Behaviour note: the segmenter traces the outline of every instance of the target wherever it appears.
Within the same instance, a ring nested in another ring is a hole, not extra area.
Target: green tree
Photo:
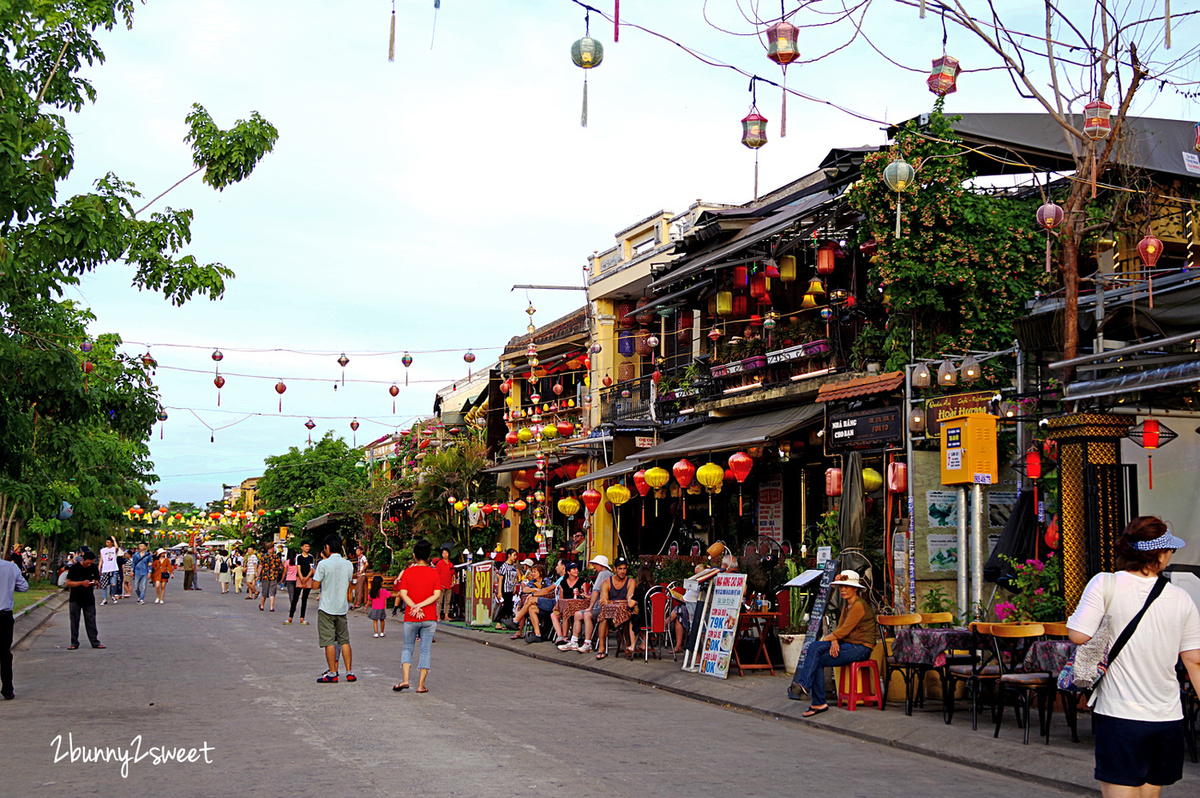
[[[334,437],[332,432],[327,431],[324,436],[313,444],[302,449],[293,446],[284,454],[271,456],[265,459],[265,471],[257,486],[258,495],[267,508],[276,508],[314,504],[322,488],[335,481],[343,486],[366,486],[368,476],[355,466],[361,456],[359,450],[351,448],[344,439]]]
[[[415,495],[414,519],[419,533],[436,542],[445,539],[455,540],[470,545],[470,539],[459,513],[453,511],[448,500],[452,497],[467,502],[489,502],[496,498],[496,485],[493,477],[483,471],[488,465],[485,455],[485,446],[479,437],[466,437],[445,450],[426,456],[421,465],[421,483]]]
[[[927,125],[919,129],[911,125],[897,135],[893,148],[868,155],[863,164],[863,178],[848,193],[849,202],[864,214],[863,238],[874,238],[879,246],[871,270],[871,279],[888,301],[887,325],[863,336],[860,347],[878,347],[887,360],[887,369],[899,369],[909,361],[910,341],[918,357],[932,357],[948,352],[993,351],[1009,347],[1013,338],[1013,320],[1023,313],[1023,304],[1047,281],[1040,249],[1045,238],[1034,227],[1037,199],[1020,199],[976,191],[967,185],[976,176],[968,169],[939,99]],[[896,195],[882,180],[883,168],[894,159],[904,159],[917,169],[917,188],[902,195],[901,236],[895,235]]]

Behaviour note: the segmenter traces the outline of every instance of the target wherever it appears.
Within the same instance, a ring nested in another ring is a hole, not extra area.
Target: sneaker
[[[567,642],[569,638],[560,636],[555,638],[554,643],[557,646]]]
[[[300,622],[301,625],[310,625],[309,622],[304,619],[301,619]]]
[[[557,648],[562,651],[579,651],[579,645],[577,641],[573,640],[569,640],[568,642],[557,645]]]
[[[107,599],[103,599],[105,600],[102,600],[101,605],[102,606],[106,605],[108,603]]]
[[[338,674],[327,670],[317,681],[319,683],[338,683]]]
[[[140,605],[144,605],[144,600],[139,599],[137,603]]]
[[[287,620],[283,622],[283,625],[292,625],[293,621],[290,619]]]
[[[591,642],[589,640],[580,645],[577,650],[582,653],[587,653],[592,651],[593,649]]]
[[[379,633],[373,633],[373,637],[376,638],[380,637]]]
[[[346,679],[347,682],[353,682],[357,681],[357,679],[353,672],[347,672]]]

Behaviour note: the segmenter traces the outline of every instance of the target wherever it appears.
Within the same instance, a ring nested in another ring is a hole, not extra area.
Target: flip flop
[[[608,655],[607,652],[600,652],[596,654],[595,660],[602,660],[606,659]]]
[[[795,682],[789,684],[787,695],[788,698],[794,700],[802,700],[809,696],[807,689]]]
[[[811,705],[808,710],[803,713],[801,717],[809,718],[827,711],[831,708],[827,705],[820,708]]]
[[[417,693],[427,693],[430,691],[426,688],[419,688],[414,691]]]
[[[395,692],[400,692],[409,689],[410,686],[409,683],[402,683],[393,686],[392,690]]]
[[[79,646],[77,645],[71,645],[67,647],[67,650],[75,650],[79,648]]]

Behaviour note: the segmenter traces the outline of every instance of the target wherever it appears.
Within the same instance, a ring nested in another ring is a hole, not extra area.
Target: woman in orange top
[[[156,553],[156,557],[152,564],[151,571],[151,581],[155,584],[156,596],[155,603],[165,603],[164,599],[167,583],[174,569],[165,549],[159,548]]]

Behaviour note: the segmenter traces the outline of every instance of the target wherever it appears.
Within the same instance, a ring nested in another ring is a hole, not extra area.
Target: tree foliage
[[[910,126],[898,134],[893,148],[868,155],[863,164],[863,179],[849,191],[849,202],[864,214],[864,238],[874,238],[878,245],[871,269],[871,280],[888,299],[891,312],[887,328],[877,335],[865,335],[864,340],[881,346],[889,369],[902,368],[909,360],[910,338],[918,357],[932,357],[951,352],[994,351],[1011,346],[1014,319],[1023,313],[1023,304],[1047,281],[1039,254],[1045,239],[1036,231],[1035,216],[1038,201],[976,191],[967,186],[973,178],[955,141],[949,119],[941,113],[940,100],[925,127]],[[901,158],[916,168],[916,184],[898,197],[881,179],[885,165]],[[901,236],[895,234],[896,203],[901,202]]]
[[[273,455],[265,459],[266,468],[257,485],[258,495],[264,505],[273,508],[314,504],[323,490],[328,497],[328,492],[337,489],[330,486],[338,486],[342,489],[367,485],[366,475],[356,467],[361,452],[350,447],[343,438],[335,438],[329,430],[317,442],[302,449],[292,446],[285,454]]]

